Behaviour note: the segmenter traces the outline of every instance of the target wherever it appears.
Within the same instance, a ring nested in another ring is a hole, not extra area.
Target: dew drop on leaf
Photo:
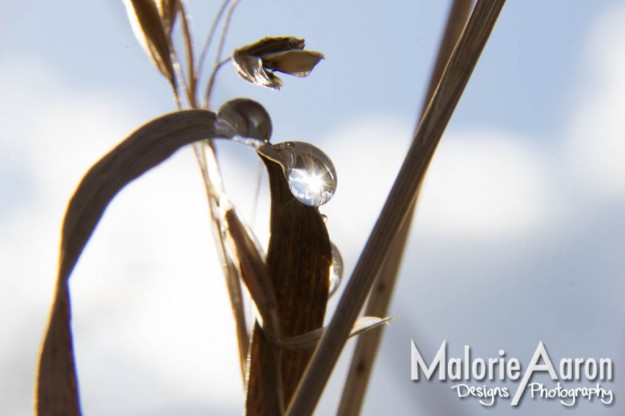
[[[341,282],[343,275],[343,262],[342,257],[338,249],[334,243],[332,243],[332,263],[330,267],[329,280],[329,296],[331,296],[335,293],[339,286]]]
[[[312,145],[304,142],[284,142],[276,145],[282,163],[289,188],[296,199],[308,206],[318,207],[328,202],[334,195],[337,185],[337,175],[332,162],[328,156],[319,149]]]

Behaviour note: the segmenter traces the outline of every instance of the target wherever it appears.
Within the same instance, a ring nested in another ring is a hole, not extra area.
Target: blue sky
[[[553,358],[610,356],[616,363],[615,406],[582,402],[573,413],[622,414],[625,306],[620,298],[624,288],[625,200],[625,83],[621,74],[625,65],[625,7],[618,1],[551,1],[508,2],[449,126],[429,172],[391,313],[400,316],[387,330],[363,414],[481,414],[485,409],[475,401],[459,400],[446,383],[412,383],[409,379],[411,338],[431,357],[445,338],[453,355],[469,343],[481,357],[493,357],[500,348],[526,362],[542,339]],[[139,125],[174,108],[166,82],[152,66],[133,37],[122,2],[111,1],[31,2],[5,1],[0,16],[0,71],[1,111],[0,152],[0,276],[4,288],[0,294],[0,414],[31,414],[34,370],[52,296],[62,215],[72,191],[90,165]],[[84,414],[241,414],[243,394],[238,376],[232,323],[214,249],[200,179],[189,148],[126,188],[112,203],[72,277],[77,355]],[[270,111],[274,124],[274,141],[304,140],[319,146],[334,160],[340,181],[336,195],[324,208],[331,237],[342,252],[349,275],[402,160],[419,110],[448,6],[447,2],[395,2],[383,8],[380,3],[243,1],[237,10],[226,45],[226,51],[268,35],[305,36],[309,48],[323,52],[326,58],[306,80],[285,77],[281,92],[258,89],[242,81],[229,67],[219,75],[215,103],[241,95],[257,99]],[[251,213],[250,187],[255,183],[256,158],[235,144],[221,147],[225,184],[244,214]],[[567,411],[558,402],[526,400],[516,410],[503,400],[492,412],[498,414],[559,414]],[[189,6],[199,45],[217,5],[191,0]],[[341,363],[319,409],[320,414],[331,414],[339,394],[345,365]],[[261,238],[266,238],[266,188],[255,225]]]

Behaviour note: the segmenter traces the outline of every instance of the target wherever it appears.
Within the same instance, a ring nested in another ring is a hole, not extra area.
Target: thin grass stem
[[[232,60],[232,57],[229,57],[224,60],[220,62],[216,65],[211,73],[207,86],[206,93],[204,99],[203,107],[208,109],[210,101],[210,97],[215,83],[217,74],[222,67],[227,64]]]
[[[215,18],[212,23],[206,39],[201,51],[199,59],[197,63],[196,74],[201,74],[203,67],[205,61],[207,56],[215,34],[218,26],[231,0],[224,0],[221,5],[219,10]]]
[[[214,85],[216,74],[221,67],[230,59],[222,60],[223,52],[227,35],[233,14],[240,1],[241,0],[233,0],[228,9],[223,25],[219,43],[215,57],[214,65],[206,91],[204,99],[204,106],[208,109],[210,105],[210,100]]]
[[[192,31],[189,23],[185,5],[183,0],[179,0],[179,4],[181,17],[181,23],[183,35],[183,39],[185,51],[187,71],[188,71],[187,80],[188,78],[187,87],[187,95],[191,108],[197,108],[197,101],[196,97],[197,87],[197,74],[195,71],[195,67],[192,37]]]
[[[383,333],[385,328],[380,329],[361,335],[358,339],[344,386],[340,405],[337,414],[344,416],[358,415],[361,411],[370,377]],[[403,225],[394,239],[388,256],[384,263],[371,292],[365,310],[365,316],[387,316],[390,303],[401,264],[413,218],[417,200],[416,198]],[[450,9],[446,26],[430,81],[428,89],[419,120],[421,120],[439,82],[445,67],[468,19],[474,0],[454,0]],[[420,192],[420,187],[417,193],[417,199]]]
[[[291,415],[308,415],[312,414],[349,334],[351,327],[354,323],[388,254],[392,241],[407,215],[412,205],[437,146],[494,26],[505,0],[479,0],[463,33],[446,67],[440,82],[416,132],[414,139],[381,213],[360,257],[332,319],[318,346],[302,379],[287,412]]]

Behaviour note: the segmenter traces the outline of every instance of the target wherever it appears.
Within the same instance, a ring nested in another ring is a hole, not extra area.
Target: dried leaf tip
[[[170,14],[176,7],[177,1],[165,2],[159,2],[159,4],[152,0],[124,0],[130,22],[135,36],[157,68],[170,82],[175,89],[176,84],[170,46],[169,36],[166,33],[166,25],[173,25],[174,16]]]
[[[303,50],[305,46],[304,39],[293,37],[266,37],[254,43],[235,50],[233,60],[237,72],[246,80],[256,85],[277,89],[283,85],[280,78],[274,74],[274,71],[280,72],[299,77],[304,77],[308,76],[320,60],[325,57],[320,52]]]
[[[163,25],[167,33],[171,34],[177,15],[180,10],[179,6],[180,0],[159,0],[157,5],[158,7],[159,13],[162,19]]]

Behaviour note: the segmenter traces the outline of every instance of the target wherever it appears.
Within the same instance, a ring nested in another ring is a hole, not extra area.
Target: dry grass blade
[[[281,392],[281,384],[279,376],[279,358],[278,351],[257,322],[252,333],[252,344],[250,348],[250,367],[247,374],[245,415],[250,416],[277,415],[283,414],[283,398]]]
[[[217,243],[217,251],[221,261],[230,302],[235,322],[235,331],[238,345],[242,382],[246,380],[248,350],[250,343],[243,296],[241,289],[242,273],[238,260],[230,256],[226,244],[226,236],[222,230],[228,226],[224,224],[223,211],[220,202],[224,193],[219,167],[213,145],[209,140],[201,143],[195,143],[193,146],[202,175],[209,204],[210,217],[212,221],[214,238]],[[216,121],[216,126],[220,122]]]
[[[247,325],[244,301],[240,283],[243,279],[242,272],[238,265],[226,258],[222,239],[218,238],[216,240],[218,244],[217,250],[222,260],[221,262],[231,307],[235,323],[235,331],[239,355],[239,362],[243,385],[247,377],[248,364],[247,363],[248,351],[250,344],[250,336]]]
[[[38,369],[37,410],[38,416],[75,416],[80,415],[80,409],[78,389],[73,350],[73,340],[70,326],[71,312],[69,293],[67,281],[63,280],[57,283],[56,293],[47,334]]]
[[[368,384],[382,336],[384,332],[380,330],[359,337],[352,359],[344,387],[338,414],[346,416],[360,414]],[[365,315],[382,316],[387,315],[409,233],[416,206],[416,199],[404,224],[400,229],[394,240],[389,254],[383,266],[369,297],[365,311]],[[447,23],[429,85],[420,120],[432,97],[451,54],[465,26],[472,8],[473,0],[454,0],[449,14]]]
[[[271,235],[266,263],[276,291],[280,324],[285,338],[297,336],[322,327],[329,290],[329,271],[331,263],[331,245],[324,222],[317,208],[307,206],[295,200],[288,186],[281,166],[267,158],[263,157],[269,176],[271,195]],[[309,349],[290,351],[263,344],[270,342],[258,327],[253,336],[246,408],[249,415],[280,414],[290,399],[307,365],[313,351]],[[267,386],[267,377],[275,379],[276,383]],[[276,375],[268,375],[267,371],[273,371]]]
[[[215,113],[203,110],[189,110],[169,114],[154,120],[137,130],[94,165],[85,176],[76,190],[67,208],[63,226],[56,294],[40,360],[37,395],[37,409],[39,415],[79,415],[78,392],[72,344],[70,300],[68,290],[68,279],[78,259],[109,202],[128,183],[163,161],[184,145],[215,136]]]
[[[234,0],[230,3],[226,0],[223,6],[230,4],[228,8],[222,28],[220,39],[215,56],[214,64],[206,88],[204,98],[204,108],[210,108],[210,100],[218,71],[228,60],[222,61],[223,52],[227,35],[232,17],[240,1],[241,0]],[[215,25],[219,22],[222,11],[220,10],[218,17],[215,21]],[[208,43],[212,35],[212,28],[207,43],[206,48],[208,47]],[[201,62],[203,58],[199,61]]]
[[[229,228],[223,215],[225,207],[222,206],[224,191],[221,175],[214,147],[210,141],[204,141],[193,146],[204,182],[207,194],[215,239],[218,243],[217,248],[223,267],[226,284],[235,321],[235,328],[237,339],[241,372],[243,383],[247,378],[247,360],[250,343],[241,290],[241,281],[244,277],[239,259],[229,253],[226,244],[231,238],[223,230]],[[223,104],[218,113],[216,124],[219,134],[227,138],[237,136],[267,140],[271,137],[271,119],[266,110],[257,102],[247,99],[234,99]],[[259,304],[263,305],[268,301],[258,298]],[[237,217],[233,210],[231,216]]]
[[[301,335],[287,338],[277,339],[275,341],[276,345],[284,349],[293,350],[309,348],[314,348],[321,337],[326,328],[324,327]],[[356,336],[361,335],[390,322],[396,318],[392,317],[382,318],[370,316],[363,316],[357,320],[349,335],[350,338]]]
[[[161,16],[166,33],[170,34],[172,30],[179,11],[180,11],[180,0],[159,0],[158,5],[158,9]]]
[[[229,209],[225,215],[228,228],[228,234],[230,242],[236,252],[233,257],[238,259],[241,272],[241,276],[264,322],[264,329],[267,334],[274,337],[281,337],[280,321],[278,315],[276,294],[267,268],[260,250],[258,246],[251,237],[249,232],[240,220],[233,209]]]
[[[172,58],[171,43],[167,34],[166,29],[157,5],[153,0],[124,0],[133,31],[137,39],[160,72],[169,80],[175,91],[177,86]]]
[[[197,89],[198,75],[195,71],[195,67],[192,36],[191,29],[185,6],[184,1],[180,0],[175,1],[171,0],[176,8],[175,10],[180,12],[182,16],[182,29],[185,52],[187,71],[187,89],[186,87],[187,98],[192,108],[198,108],[197,97]],[[171,38],[171,26],[169,30],[170,45],[174,44]],[[165,25],[169,22],[165,21]]]
[[[203,46],[201,50],[197,66],[195,71],[198,75],[202,73],[203,66],[210,47],[213,39],[216,32],[217,27],[227,8],[230,1],[228,0],[224,0],[219,9],[212,23],[209,31]]]
[[[290,415],[308,415],[312,413],[349,334],[350,330],[360,311],[387,255],[395,235],[410,209],[439,141],[456,106],[493,28],[505,1],[501,0],[486,1],[480,0],[476,5],[468,24],[451,57],[436,91],[416,132],[415,137],[378,220],[356,266],[333,318],[318,347],[289,410]]]

